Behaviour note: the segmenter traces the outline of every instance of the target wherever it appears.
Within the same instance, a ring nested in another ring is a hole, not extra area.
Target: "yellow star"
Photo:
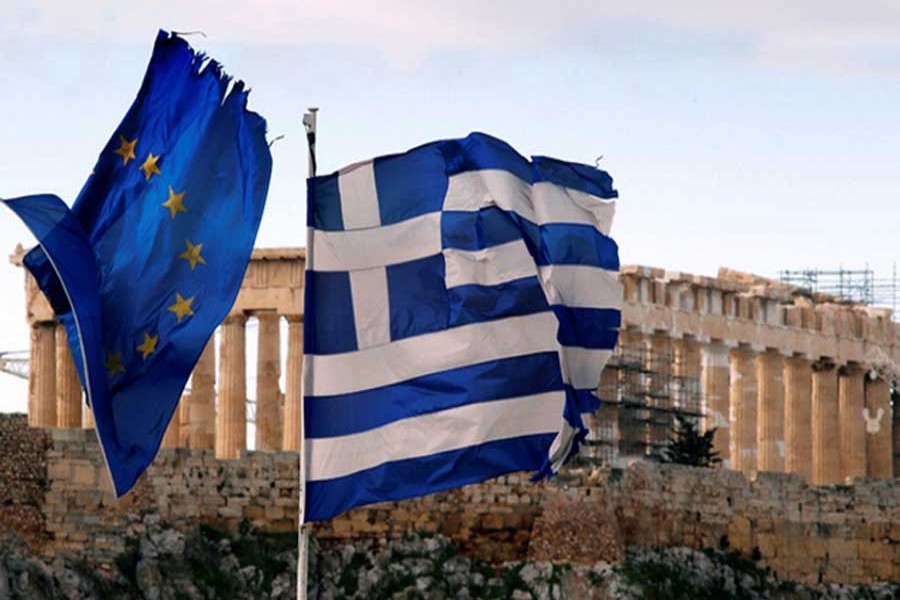
[[[144,334],[144,340],[142,344],[136,346],[137,348],[142,354],[145,361],[149,355],[155,352],[157,343],[159,339],[159,335],[151,336],[146,332]]]
[[[185,193],[176,194],[171,186],[169,188],[169,199],[162,204],[162,206],[170,210],[171,218],[174,219],[178,212],[187,213],[187,208],[183,205],[183,200]]]
[[[147,158],[140,168],[145,175],[145,180],[149,180],[153,174],[159,175],[160,173],[159,167],[157,166],[157,162],[160,158],[159,155],[155,156],[151,153],[149,153]]]
[[[123,136],[120,135],[120,148],[114,151],[114,153],[120,155],[123,160],[123,166],[127,165],[128,161],[136,158],[135,153],[135,147],[137,142],[137,138],[130,142]]]
[[[114,377],[118,373],[125,373],[125,369],[121,361],[121,354],[117,352],[108,355],[105,362],[105,366],[108,372],[110,378]]]
[[[189,261],[191,270],[193,271],[198,263],[205,265],[206,263],[205,259],[201,256],[201,252],[203,245],[202,243],[194,245],[189,240],[185,240],[186,246],[187,247],[186,251],[180,254],[178,257]]]
[[[192,316],[194,313],[191,307],[191,305],[195,297],[185,299],[178,293],[176,293],[176,303],[166,309],[176,314],[179,324],[184,316]]]

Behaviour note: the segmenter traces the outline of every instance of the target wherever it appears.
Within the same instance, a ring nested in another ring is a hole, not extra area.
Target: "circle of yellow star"
[[[145,175],[145,180],[149,180],[153,174],[160,175],[160,170],[156,163],[159,160],[160,156],[155,156],[151,153],[149,153],[147,158],[140,168]]]
[[[198,263],[201,264],[206,265],[206,260],[202,257],[201,252],[203,245],[202,243],[194,245],[189,240],[185,240],[187,249],[178,257],[189,261],[191,270],[193,271]]]
[[[125,137],[120,135],[120,147],[113,153],[120,155],[123,161],[123,166],[127,165],[128,161],[136,158],[135,153],[135,147],[138,140],[137,138],[129,142]]]
[[[179,212],[187,213],[187,209],[183,203],[185,192],[181,192],[180,194],[176,194],[171,186],[169,188],[169,198],[161,205],[170,210],[171,218],[174,219]]]
[[[105,366],[110,377],[114,377],[118,373],[125,373],[126,370],[121,361],[121,353],[115,352],[117,353],[110,353],[105,360]]]
[[[175,314],[179,324],[185,316],[192,316],[194,313],[191,307],[191,305],[195,297],[191,297],[187,299],[183,298],[179,293],[176,293],[176,303],[166,308]]]
[[[151,336],[146,332],[144,332],[144,341],[136,347],[142,354],[144,360],[146,360],[149,355],[155,352],[157,343],[159,339],[159,335]]]

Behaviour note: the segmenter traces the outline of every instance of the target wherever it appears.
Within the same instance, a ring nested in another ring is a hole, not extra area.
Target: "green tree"
[[[713,440],[716,430],[715,428],[701,434],[693,421],[679,415],[676,419],[676,424],[673,434],[669,439],[668,445],[661,453],[661,462],[703,467],[711,467],[721,462],[717,452],[713,450]]]

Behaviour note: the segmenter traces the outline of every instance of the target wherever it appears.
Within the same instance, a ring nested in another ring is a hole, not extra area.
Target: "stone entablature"
[[[718,339],[730,346],[745,345],[755,350],[775,349],[787,356],[802,356],[813,360],[828,359],[838,363],[854,362],[864,365],[889,360],[900,366],[900,324],[891,321],[891,309],[842,303],[833,297],[822,294],[805,295],[796,287],[721,268],[719,278],[692,275],[643,266],[623,266],[621,273],[624,294],[623,327],[639,329],[642,333],[665,332],[676,338],[686,336],[705,342]]]

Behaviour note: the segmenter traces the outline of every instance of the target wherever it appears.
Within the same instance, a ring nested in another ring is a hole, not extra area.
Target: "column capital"
[[[850,362],[842,365],[838,368],[838,374],[842,376],[862,376],[865,370],[864,370],[863,366],[858,363]]]
[[[304,323],[304,315],[300,314],[285,314],[284,316],[288,323]]]
[[[835,363],[829,358],[823,357],[817,360],[813,361],[812,368],[814,372],[818,372],[829,371],[834,370],[836,367]]]
[[[790,364],[803,366],[802,365],[806,364],[811,366],[812,362],[812,358],[806,355],[800,354],[794,354],[785,356],[785,361]]]
[[[248,318],[247,314],[243,312],[238,312],[240,313],[229,314],[222,322],[223,325],[245,325]]]
[[[281,316],[276,310],[272,309],[261,309],[259,310],[251,310],[247,312],[248,316],[255,317],[259,320],[272,320],[279,319]]]

